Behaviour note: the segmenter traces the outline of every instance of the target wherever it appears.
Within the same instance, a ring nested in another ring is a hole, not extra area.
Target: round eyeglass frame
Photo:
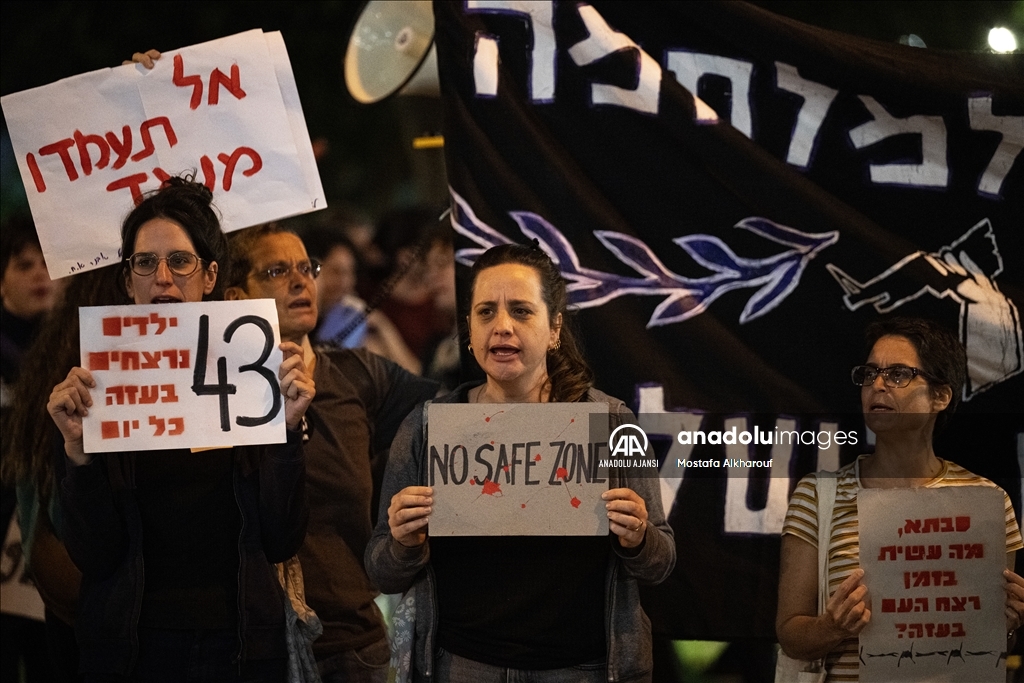
[[[185,251],[175,251],[168,255],[161,257],[152,252],[137,252],[126,259],[125,260],[132,272],[141,277],[151,276],[158,271],[160,262],[166,262],[169,270],[174,275],[181,277],[188,277],[195,273],[199,268],[201,264],[205,265],[208,262],[193,253]],[[191,269],[186,272],[176,268],[172,263],[172,259],[181,255],[185,255],[194,260]],[[147,257],[155,259],[155,263],[151,269],[146,270],[139,267],[138,263],[139,257]]]

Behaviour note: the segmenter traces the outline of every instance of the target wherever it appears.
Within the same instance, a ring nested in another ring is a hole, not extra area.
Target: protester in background
[[[389,651],[385,626],[374,602],[377,591],[366,575],[362,558],[372,529],[387,450],[401,421],[415,405],[435,395],[437,384],[414,376],[394,364],[363,350],[311,347],[309,336],[317,321],[319,263],[309,258],[301,238],[284,228],[273,224],[234,233],[231,238],[231,279],[225,295],[229,299],[272,298],[276,300],[282,339],[300,345],[318,391],[306,414],[307,422],[305,449],[310,517],[306,539],[298,554],[304,576],[307,603],[316,611],[325,630],[312,645],[324,683],[385,683]]]
[[[0,297],[2,304],[0,311],[0,377],[2,381],[0,392],[0,405],[10,406],[10,391],[17,376],[24,352],[35,338],[45,315],[52,307],[58,292],[58,285],[50,279],[32,220],[17,218],[4,223],[0,251]]]
[[[423,374],[444,338],[449,336],[456,349],[454,291],[454,267],[450,229],[431,220],[429,213],[419,210],[405,210],[386,217],[378,236],[379,245],[393,251],[386,267],[368,268],[368,280],[358,279],[358,286],[370,297],[368,303],[350,293],[348,288],[355,284],[352,278],[359,260],[356,248],[333,227],[310,231],[310,248],[323,264],[320,303],[321,320],[312,337],[319,343],[348,347],[362,347],[395,363],[414,374]],[[458,378],[458,354],[446,353],[431,376],[439,380],[445,372]],[[450,351],[450,344],[443,350]]]
[[[817,491],[820,472],[801,479],[790,501],[782,538],[777,627],[778,640],[785,653],[796,660],[814,660],[824,657],[828,682],[859,680],[858,635],[871,619],[868,594],[859,560],[857,493],[863,488],[899,488],[967,486],[996,486],[991,482],[936,456],[932,447],[933,432],[946,421],[959,402],[966,375],[966,352],[955,334],[928,320],[897,318],[880,320],[869,327],[866,334],[868,357],[865,365],[854,367],[851,378],[860,389],[865,423],[876,435],[875,450],[836,472],[837,482],[828,551],[829,599],[822,614],[818,615],[818,546]],[[1024,620],[1024,579],[1008,569],[1004,572],[1007,590],[1006,625],[1011,637]],[[1014,552],[1024,547],[1009,497],[1004,492],[1007,566],[1014,567]]]
[[[9,457],[10,423],[13,406],[13,386],[18,377],[27,350],[36,336],[46,314],[53,304],[58,287],[50,280],[32,220],[17,218],[4,223],[0,245],[0,384],[0,434],[3,458]],[[14,487],[5,483],[0,494],[0,532],[3,536],[3,570],[0,582],[0,635],[4,643],[0,660],[0,680],[16,680],[20,661],[24,665],[27,682],[48,680],[50,671],[47,657],[43,605],[26,569],[23,539],[15,522],[16,499]]]
[[[304,366],[302,348],[283,341],[280,376],[288,443],[263,447],[239,447],[191,452],[187,449],[101,454],[84,453],[82,419],[88,414],[95,383],[89,371],[76,366],[52,392],[47,409],[64,438],[57,483],[65,516],[66,546],[83,575],[76,624],[83,680],[210,681],[283,681],[287,668],[284,598],[272,562],[282,562],[296,553],[305,533],[306,515],[301,424],[316,389]],[[202,301],[217,295],[219,264],[226,263],[227,245],[211,203],[212,195],[202,184],[174,177],[134,208],[122,225],[123,285],[136,305]]]
[[[450,391],[458,385],[461,378],[459,337],[456,321],[457,303],[453,238],[453,232],[446,220],[435,222],[428,232],[429,247],[424,260],[426,269],[425,282],[432,295],[434,309],[441,319],[448,319],[452,322],[448,331],[436,333],[428,342],[422,357],[423,375],[439,382],[445,390]]]
[[[356,295],[356,288],[360,267],[355,246],[342,233],[333,230],[329,232],[321,231],[303,239],[304,243],[310,244],[310,256],[321,261],[321,271],[317,283],[317,303],[319,319],[312,337],[318,342],[344,348],[357,348],[363,345],[367,331],[366,320],[367,307],[365,302]]]
[[[18,508],[24,559],[45,605],[46,638],[53,681],[69,683],[78,679],[78,650],[73,629],[82,574],[71,561],[64,543],[63,517],[55,491],[55,431],[44,410],[52,387],[63,379],[71,368],[79,362],[79,307],[126,303],[124,293],[118,291],[117,283],[121,278],[121,269],[114,265],[70,276],[57,304],[44,323],[36,340],[25,355],[22,376],[15,386],[13,405],[4,431],[3,480],[5,485],[17,485]]]
[[[629,470],[609,470],[610,488],[604,495],[610,527],[608,537],[428,537],[433,489],[426,485],[427,459],[424,409],[417,409],[404,422],[392,448],[382,492],[380,518],[366,553],[369,575],[387,593],[415,589],[415,626],[395,640],[400,645],[416,639],[411,660],[395,657],[405,674],[437,681],[504,681],[527,670],[530,680],[592,682],[651,680],[652,652],[650,625],[640,605],[638,583],[660,584],[676,563],[673,534],[665,519],[656,478],[637,477]],[[505,245],[487,250],[473,265],[467,333],[472,353],[488,377],[484,383],[463,384],[439,403],[607,402],[613,426],[631,414],[622,402],[591,388],[592,375],[565,323],[567,289],[555,264],[537,247]],[[566,590],[566,577],[571,577],[572,590]]]
[[[431,245],[431,229],[437,222],[437,213],[421,208],[391,212],[379,221],[375,241],[389,258],[386,277],[378,273],[377,282],[370,282],[371,287],[386,287],[385,295],[376,308],[396,327],[411,357],[418,360],[422,358],[427,346],[436,336],[447,334],[454,323],[454,316],[439,312],[435,306],[431,272],[425,257]],[[369,301],[374,302],[377,294],[367,294]]]

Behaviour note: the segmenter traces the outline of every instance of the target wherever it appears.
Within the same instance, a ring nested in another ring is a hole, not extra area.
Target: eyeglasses
[[[154,253],[148,252],[137,252],[127,259],[131,270],[139,276],[149,276],[155,273],[159,266],[160,262],[165,261],[170,271],[175,275],[185,277],[193,274],[198,268],[200,263],[206,263],[205,260],[192,253],[184,251],[176,251],[165,257],[161,257]]]
[[[284,282],[289,278],[293,270],[302,276],[312,279],[316,279],[319,275],[321,271],[322,265],[320,261],[316,259],[311,259],[292,264],[279,263],[262,270],[256,270],[255,275],[260,278],[266,280]]]
[[[861,365],[853,368],[851,372],[851,379],[856,386],[868,386],[874,383],[876,378],[881,375],[885,385],[891,388],[900,388],[908,386],[913,379],[919,375],[926,379],[930,379],[928,375],[918,368],[900,365],[882,368],[866,365]]]

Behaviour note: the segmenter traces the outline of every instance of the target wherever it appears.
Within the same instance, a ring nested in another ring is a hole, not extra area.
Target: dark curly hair
[[[573,402],[583,400],[593,383],[593,374],[586,362],[568,316],[566,284],[558,269],[549,257],[536,245],[507,244],[490,248],[477,259],[471,270],[471,284],[465,310],[470,309],[477,278],[482,270],[505,264],[517,264],[531,268],[537,272],[540,281],[542,297],[548,309],[550,323],[554,324],[558,314],[562,314],[562,325],[559,338],[560,344],[558,348],[550,350],[547,355],[548,384],[550,388],[549,402]]]
[[[965,348],[954,332],[931,320],[920,318],[896,317],[877,320],[869,325],[865,331],[866,355],[870,355],[872,348],[882,337],[895,336],[906,338],[914,347],[921,361],[922,369],[927,375],[926,379],[934,394],[938,388],[945,386],[950,388],[952,395],[948,406],[938,414],[936,429],[943,427],[960,402],[967,375],[967,362]]]
[[[5,485],[13,485],[21,481],[31,482],[47,501],[52,490],[54,441],[60,434],[46,415],[45,407],[53,387],[64,379],[71,368],[80,363],[79,308],[85,306],[117,305],[126,303],[124,292],[118,292],[118,283],[124,283],[120,270],[115,264],[71,276],[63,293],[44,322],[36,339],[25,355],[15,387],[8,421],[4,422],[3,457],[0,474]]]
[[[32,220],[29,216],[17,215],[4,221],[2,233],[0,233],[0,279],[4,275],[11,261],[29,248],[41,249],[39,240]]]
[[[131,277],[127,259],[134,253],[136,239],[142,226],[152,219],[161,218],[174,222],[183,228],[195,247],[197,255],[208,264],[216,262],[219,268],[228,268],[228,250],[227,239],[221,229],[220,221],[212,204],[212,192],[204,185],[195,181],[191,176],[168,178],[158,190],[147,194],[125,219],[121,229],[123,268],[124,278]],[[218,277],[214,288],[210,294],[204,296],[204,300],[219,300],[223,298],[224,281],[227,277]]]

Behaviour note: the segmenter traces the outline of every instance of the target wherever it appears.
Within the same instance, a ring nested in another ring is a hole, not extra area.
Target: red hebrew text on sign
[[[230,77],[226,76],[219,68],[214,68],[210,75],[208,105],[213,106],[219,104],[219,91],[223,85],[235,98],[240,100],[246,97],[246,93],[241,86],[240,72],[238,64],[232,64],[229,70]],[[197,110],[202,101],[203,85],[202,78],[198,75],[185,75],[183,58],[180,54],[174,56],[173,61],[174,68],[173,75],[173,84],[179,87],[191,87],[192,91],[189,106],[192,110]]]
[[[178,322],[176,317],[165,318],[154,312],[147,316],[120,316],[104,318],[101,323],[104,336],[121,336],[124,328],[138,327],[138,336],[146,336],[149,332],[149,325],[155,325],[156,329],[153,334],[160,335],[169,327],[177,327]]]
[[[915,639],[926,637],[932,638],[963,637],[967,635],[962,623],[899,623],[895,624],[897,632],[897,637],[901,639],[905,637]]]
[[[104,371],[114,369],[124,370],[186,369],[190,367],[190,349],[170,349],[155,351],[108,351],[88,352],[89,371]]]
[[[236,165],[243,156],[248,157],[250,166],[241,172],[244,177],[251,177],[260,171],[263,167],[262,158],[256,150],[244,146],[238,148],[230,155],[223,153],[217,154],[217,159],[225,166],[222,178],[222,189],[226,192],[231,190]],[[125,189],[130,191],[134,202],[138,203],[143,195],[142,186],[149,182],[148,173],[142,172],[120,178],[109,183],[106,188],[109,192]],[[200,169],[202,173],[204,185],[213,192],[216,188],[217,175],[213,162],[206,154],[200,158]],[[161,183],[167,181],[172,175],[159,167],[154,167],[152,171],[156,179]]]
[[[123,405],[150,404],[159,402],[164,403],[178,403],[178,397],[176,393],[174,384],[162,384],[160,385],[122,385],[109,387],[105,390],[106,396],[106,405]]]
[[[953,586],[957,585],[956,576],[955,571],[933,570],[904,572],[904,587],[908,589],[914,587],[945,586]]]
[[[949,559],[980,559],[984,557],[984,548],[983,544],[950,544]]]
[[[882,547],[878,557],[880,561],[887,560],[898,561],[902,559],[911,560],[930,560],[942,558],[942,545],[915,545],[909,546],[893,545]]]
[[[904,526],[898,530],[899,535],[915,533],[932,533],[965,532],[970,529],[970,516],[959,516],[957,517],[938,517],[923,519],[907,519]]]
[[[920,597],[908,598],[883,598],[882,603],[882,613],[923,612],[929,612],[929,602],[928,597]],[[962,612],[970,608],[981,610],[981,600],[979,595],[962,597],[956,596],[942,596],[934,598],[934,611],[943,611]]]
[[[111,169],[116,170],[124,166],[132,150],[132,136],[130,126],[124,125],[120,140],[111,130],[102,135],[94,134],[84,134],[75,129],[72,137],[66,138],[39,148],[38,153],[41,157],[57,154],[69,181],[73,182],[81,178],[71,155],[71,149],[76,147],[79,164],[85,176],[90,176],[94,169],[105,169],[110,162],[112,150],[116,156]],[[140,137],[142,141],[142,149],[130,156],[131,160],[137,162],[153,155],[156,149],[151,130],[158,125],[163,131],[169,147],[173,147],[178,144],[178,139],[168,117],[160,116],[143,121],[140,126]],[[34,155],[30,152],[26,157],[28,165],[35,169],[33,176],[37,191],[41,193],[47,190]],[[90,144],[98,154],[94,163],[90,150]],[[115,182],[124,183],[124,179]]]
[[[101,426],[101,438],[108,439],[130,438],[132,430],[140,430],[140,420],[124,420],[122,421],[102,421]],[[152,436],[177,436],[183,434],[185,430],[183,417],[162,418],[149,415],[148,424],[154,428]]]

